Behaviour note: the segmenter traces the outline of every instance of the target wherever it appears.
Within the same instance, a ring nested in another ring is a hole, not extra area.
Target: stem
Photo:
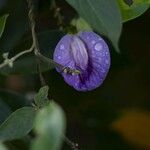
[[[39,58],[43,61],[47,62],[48,63],[52,64],[57,67],[61,69],[62,71],[62,72],[74,75],[76,75],[80,74],[80,71],[75,69],[72,69],[68,67],[66,67],[58,63],[53,60],[46,57],[41,54],[40,51],[39,45],[37,37],[35,30],[35,26],[34,11],[34,6],[32,2],[32,0],[27,0],[29,9],[29,11],[28,15],[30,20],[31,26],[32,37],[33,43],[30,49],[26,50],[23,51],[19,53],[15,56],[10,59],[5,59],[0,65],[0,69],[8,65],[11,67],[12,64],[13,66],[14,61],[24,54],[32,52],[34,50],[35,55]],[[43,79],[41,71],[40,62],[38,58],[37,63],[38,61],[38,67],[41,81],[43,81],[44,81],[44,77]],[[43,86],[44,84],[44,82],[43,82]]]
[[[34,49],[34,45],[32,45],[30,49],[26,50],[23,51],[19,53],[13,57],[9,59],[4,60],[4,62],[0,64],[0,68],[2,68],[10,64],[10,63],[14,63],[15,59],[16,60],[21,56],[28,53],[32,52]]]
[[[31,26],[32,39],[33,39],[34,50],[35,56],[37,52],[40,52],[40,50],[37,36],[35,30],[35,25],[36,25],[34,17],[34,6],[32,2],[32,0],[27,0],[29,9],[29,11],[28,15],[30,20]],[[42,86],[46,85],[45,79],[44,78],[42,74],[41,67],[40,63],[41,63],[39,59],[37,59],[38,69],[40,81]]]
[[[64,141],[69,145],[72,150],[79,150],[78,145],[79,147],[78,143],[75,143],[71,141],[68,137],[64,136]]]
[[[34,47],[35,47],[34,51],[40,51],[39,47],[39,43],[38,42],[35,30],[35,25],[36,25],[34,17],[34,4],[33,6],[32,0],[27,0],[29,9],[29,11],[28,15],[30,20],[31,26],[32,38]]]
[[[72,69],[68,67],[66,67],[58,63],[53,60],[46,57],[37,51],[36,51],[35,55],[40,59],[45,62],[50,63],[48,64],[52,64],[56,67],[61,69],[62,71],[62,72],[74,75],[80,74],[80,71],[75,69]]]
[[[29,17],[31,25],[31,29],[33,41],[33,45],[35,46],[34,52],[37,57],[41,59],[39,60],[41,60],[50,64],[52,64],[57,67],[61,69],[62,71],[63,72],[64,72],[75,75],[80,74],[80,71],[75,69],[72,69],[68,67],[64,67],[64,66],[54,61],[53,60],[46,57],[41,54],[40,51],[39,45],[35,30],[35,23],[36,25],[34,18],[34,6],[32,2],[32,0],[27,0],[28,2],[29,12],[28,16],[29,14]],[[40,67],[40,62],[38,59],[39,70],[40,78],[42,78],[41,81],[45,80],[44,79],[42,76],[41,70]]]
[[[35,56],[37,56],[39,58],[38,61],[39,73],[41,84],[45,84],[46,83],[44,78],[41,72],[40,66],[40,62],[39,59],[50,64],[52,64],[57,67],[61,69],[62,69],[62,71],[69,73],[75,74],[79,74],[81,72],[75,69],[70,69],[69,67],[65,67],[62,65],[56,62],[51,59],[48,58],[44,56],[40,53],[39,45],[35,30],[35,26],[34,13],[34,7],[32,3],[32,0],[27,0],[29,5],[29,17],[31,25],[31,29],[33,41],[34,50]],[[64,135],[64,139],[69,146],[70,146],[72,150],[78,150],[78,144],[74,143],[71,141]]]

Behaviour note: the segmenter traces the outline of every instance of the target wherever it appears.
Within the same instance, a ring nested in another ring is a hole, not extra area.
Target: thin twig
[[[29,11],[28,15],[30,20],[31,28],[33,42],[35,49],[34,50],[35,56],[37,52],[40,52],[40,50],[37,36],[35,31],[35,27],[36,23],[35,23],[34,8],[33,1],[31,0],[27,0],[29,9]],[[39,59],[37,58],[38,69],[40,81],[42,86],[46,85],[46,82],[42,74],[41,67],[41,63]]]
[[[14,62],[15,61],[21,56],[28,53],[32,52],[34,49],[34,45],[32,45],[30,49],[26,50],[23,51],[19,53],[13,57],[9,59],[5,59],[3,63],[0,64],[0,68],[2,68],[10,64],[13,64]]]
[[[34,8],[33,1],[31,0],[27,0],[29,9],[29,11],[28,15],[30,20],[31,28],[33,43],[34,47],[35,47],[34,51],[40,51],[39,46],[39,45],[36,34],[35,29],[35,25],[36,25],[34,17]]]
[[[53,65],[61,70],[63,70],[61,71],[66,73],[75,75],[80,74],[80,71],[76,69],[72,69],[68,67],[66,67],[58,63],[53,60],[46,57],[37,51],[35,54],[38,58],[39,56],[39,60],[40,58],[41,60],[50,64],[54,64]]]
[[[38,61],[39,73],[41,84],[45,84],[45,80],[41,72],[40,63],[39,59],[48,63],[55,65],[57,67],[58,67],[62,69],[62,71],[67,71],[65,72],[70,73],[78,74],[81,72],[75,69],[70,69],[69,67],[65,67],[62,65],[54,61],[53,60],[46,57],[41,54],[40,51],[39,45],[35,30],[35,26],[34,13],[34,7],[32,1],[33,0],[26,0],[28,1],[29,9],[29,17],[31,25],[31,29],[33,41],[34,49],[35,47],[34,51],[35,55],[39,58]],[[64,134],[64,139],[67,144],[69,145],[72,150],[79,150],[78,148],[78,144],[73,142],[67,138]]]
[[[80,71],[76,69],[72,69],[68,67],[62,65],[56,62],[55,61],[44,56],[40,53],[40,50],[38,41],[35,30],[35,26],[34,11],[34,6],[32,2],[32,0],[27,0],[29,9],[29,11],[28,15],[30,20],[31,26],[32,37],[33,43],[30,49],[26,50],[23,51],[19,53],[15,56],[9,59],[8,58],[3,61],[4,62],[0,64],[0,69],[8,65],[8,66],[12,67],[15,60],[19,58],[21,56],[27,53],[29,53],[33,51],[34,51],[35,55],[38,57],[40,57],[41,60],[46,62],[52,64],[60,69],[61,69],[62,72],[74,75],[76,75],[80,74]],[[41,68],[39,65],[38,69],[39,67],[40,79],[42,76],[41,74],[42,70],[41,72]],[[40,65],[40,62],[38,58],[38,64]],[[44,81],[44,79],[41,79],[41,81]]]
[[[75,143],[71,141],[68,137],[64,136],[64,141],[67,142],[65,143],[69,145],[72,150],[79,150],[79,148],[77,147],[79,147],[78,143]]]
[[[64,26],[64,22],[62,21],[64,21],[64,17],[62,15],[60,11],[61,11],[61,8],[57,5],[55,0],[53,0],[50,8],[52,10],[54,10],[54,18],[58,19],[57,20],[57,25],[58,25],[60,30],[63,30]]]

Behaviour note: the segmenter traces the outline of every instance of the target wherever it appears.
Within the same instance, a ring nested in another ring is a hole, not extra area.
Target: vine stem
[[[54,65],[57,67],[58,67],[62,69],[62,71],[66,71],[67,73],[78,74],[81,72],[75,69],[70,69],[69,67],[65,67],[62,65],[54,61],[53,60],[46,57],[41,54],[40,51],[39,45],[35,30],[35,25],[33,5],[31,1],[32,0],[27,0],[29,5],[29,16],[31,24],[31,28],[33,41],[33,45],[35,46],[34,52],[37,57],[41,60]],[[78,148],[78,144],[73,142],[67,137],[64,134],[64,141],[69,145],[72,150],[79,150]],[[42,75],[40,68],[40,64],[38,59],[39,72],[41,83],[42,85],[44,81],[44,83],[46,83],[43,76]]]
[[[79,150],[78,145],[79,147],[78,143],[75,143],[71,141],[68,137],[64,136],[64,141],[69,145],[72,150]]]
[[[31,48],[27,50],[25,50],[19,53],[13,57],[9,59],[5,59],[3,63],[0,64],[0,69],[10,64],[11,64],[15,61],[21,56],[28,53],[32,52],[34,49],[34,45],[32,44]]]
[[[31,28],[32,37],[33,41],[34,49],[34,54],[36,55],[37,52],[40,53],[40,50],[37,36],[35,30],[35,24],[36,26],[34,15],[34,8],[33,1],[31,0],[27,0],[29,9],[29,11],[28,15],[30,20]],[[41,63],[39,59],[37,57],[36,61],[37,60],[38,69],[40,81],[42,86],[46,85],[45,79],[44,78],[42,74],[41,67]]]

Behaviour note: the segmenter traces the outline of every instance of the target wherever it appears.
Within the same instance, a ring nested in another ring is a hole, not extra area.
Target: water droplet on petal
[[[108,55],[110,53],[107,52],[104,54]]]
[[[105,73],[105,69],[101,68],[101,73]]]
[[[65,48],[63,44],[61,44],[60,47],[61,50],[65,50],[63,49]]]
[[[109,60],[107,58],[105,61],[106,64],[109,64]]]
[[[58,59],[61,59],[61,56],[58,56]]]
[[[95,48],[96,51],[101,51],[103,47],[101,43],[97,43],[94,48]]]
[[[75,83],[75,86],[78,86],[78,83]]]
[[[94,44],[97,42],[93,40],[91,43]]]
[[[89,39],[89,36],[87,36],[87,39]]]
[[[100,38],[98,38],[99,41],[100,39],[100,41],[104,39]]]

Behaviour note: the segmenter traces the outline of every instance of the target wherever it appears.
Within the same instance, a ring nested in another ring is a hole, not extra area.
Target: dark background
[[[111,54],[111,66],[107,77],[102,86],[91,92],[78,92],[64,82],[62,77],[54,70],[47,71],[43,73],[47,83],[50,88],[50,97],[59,103],[66,112],[67,120],[67,136],[72,140],[78,143],[80,148],[83,150],[150,150],[150,93],[150,37],[149,39],[150,31],[149,29],[150,25],[150,13],[148,11],[141,16],[124,24],[120,40],[120,54],[116,52],[108,41]],[[0,54],[9,50],[12,56],[15,52],[15,48],[21,47],[20,51],[29,45],[27,44],[20,46],[21,41],[30,37],[30,32],[27,14],[27,6],[25,1],[18,0],[9,0],[5,2],[1,0],[0,5],[1,10],[0,14],[8,13],[10,14],[3,37],[0,41]],[[36,19],[37,21],[36,27],[37,33],[45,31],[56,30],[63,27],[63,31],[74,28],[69,25],[72,18],[77,16],[76,12],[64,1],[58,0],[56,4],[61,8],[60,13],[64,17],[63,22],[58,21],[58,17],[54,17],[57,10],[55,7],[51,8],[51,2],[47,1],[39,0],[37,7]],[[30,96],[41,87],[38,75],[34,74],[18,75],[13,74],[11,75],[0,75],[0,88],[3,90],[10,90],[21,94]],[[41,45],[47,53],[49,53],[48,49],[45,49],[50,44],[45,42],[49,40],[45,37],[38,39]],[[18,141],[14,141],[16,147],[21,147],[21,149],[25,149],[26,147]],[[59,41],[63,33],[59,34],[55,41]],[[65,150],[70,149],[66,144],[63,145]],[[53,42],[53,46],[54,48],[57,42]],[[15,97],[11,100],[15,102]],[[27,68],[25,64],[23,69]],[[2,6],[2,1],[5,4]],[[20,106],[15,106],[16,108]]]

